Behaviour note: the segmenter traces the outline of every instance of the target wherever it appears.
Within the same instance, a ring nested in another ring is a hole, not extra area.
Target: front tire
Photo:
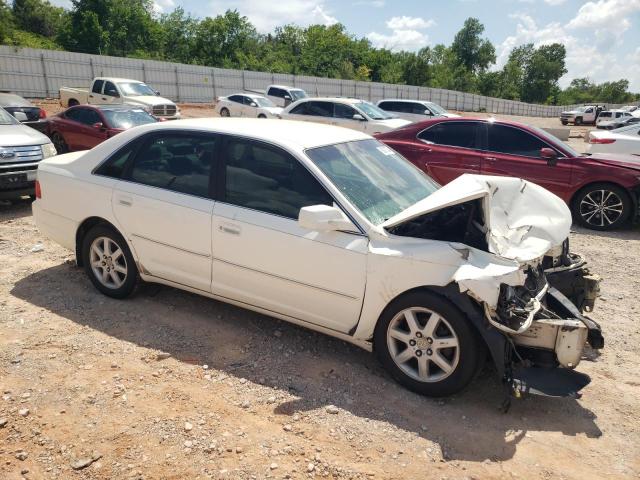
[[[573,211],[574,219],[581,225],[587,228],[603,231],[616,229],[622,226],[627,220],[631,214],[633,206],[632,202],[626,190],[618,186],[604,183],[599,183],[588,186],[580,191],[573,200]]]
[[[222,108],[220,111],[220,116],[223,117],[230,117],[230,113],[228,109],[226,108]]]
[[[265,119],[267,118],[265,114],[259,114],[257,118],[261,119]]]
[[[98,290],[109,297],[120,299],[125,298],[133,293],[138,282],[138,270],[130,250],[124,238],[111,227],[104,225],[96,225],[84,237],[82,245],[82,253],[84,268],[91,281]]]
[[[395,300],[386,308],[377,325],[374,335],[374,345],[376,354],[381,363],[398,382],[412,391],[428,396],[439,397],[452,395],[461,391],[471,382],[481,365],[483,349],[477,334],[465,316],[451,303],[442,297],[430,292],[421,291],[408,293]]]

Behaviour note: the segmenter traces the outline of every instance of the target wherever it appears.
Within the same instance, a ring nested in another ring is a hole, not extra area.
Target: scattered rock
[[[283,426],[283,430],[288,432],[292,431],[292,426],[290,424],[286,424]]]
[[[326,412],[330,414],[337,414],[339,413],[339,409],[335,406],[334,405],[330,405],[325,408]]]
[[[313,463],[309,463],[307,467],[307,472],[313,472],[315,468],[315,465]]]
[[[242,402],[241,405],[242,408],[247,409],[250,407],[250,402],[246,400]]]
[[[187,431],[191,431],[193,429],[193,425],[191,423],[187,422],[185,422],[184,426],[184,430]]]
[[[70,465],[74,470],[80,470],[90,465],[102,457],[102,455],[98,454],[90,457],[82,457],[71,462]]]
[[[270,469],[273,470],[274,470],[278,468],[278,464],[274,462],[272,464],[271,462]]]
[[[238,445],[235,449],[235,452],[238,454],[243,453],[243,448],[239,446]]]
[[[42,244],[38,243],[32,247],[30,251],[33,253],[44,251],[44,247]]]
[[[6,426],[8,422],[8,419],[4,418],[0,418],[0,428],[2,428]]]
[[[28,408],[22,408],[24,409],[20,409],[18,413],[23,417],[25,417],[29,415],[30,411]]]
[[[23,461],[27,459],[28,457],[28,453],[22,450],[19,451],[15,453],[15,458],[19,459],[17,460]]]
[[[166,352],[161,352],[157,354],[156,355],[156,360],[161,361],[159,360],[164,360],[170,358],[171,358],[171,354]]]

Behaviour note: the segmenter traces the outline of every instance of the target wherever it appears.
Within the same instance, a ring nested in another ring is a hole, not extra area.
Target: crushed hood
[[[481,200],[484,213],[487,243],[490,252],[505,258],[524,263],[541,257],[552,248],[561,244],[569,235],[571,223],[571,214],[565,202],[554,194],[535,184],[518,178],[464,174],[424,199],[384,222],[381,226],[386,229],[402,224],[423,215],[454,205],[473,200]]]

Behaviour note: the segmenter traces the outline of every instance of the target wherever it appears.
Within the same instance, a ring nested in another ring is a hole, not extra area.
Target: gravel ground
[[[420,397],[395,385],[370,354],[347,344],[265,316],[164,286],[144,285],[131,300],[117,301],[101,296],[74,262],[72,254],[40,235],[33,222],[29,203],[0,204],[0,479],[197,479],[329,478],[544,479],[602,479],[637,478],[640,474],[640,385],[639,348],[640,231],[637,227],[607,234],[578,229],[571,236],[572,248],[588,257],[593,271],[603,276],[602,295],[592,316],[603,325],[606,344],[601,356],[584,360],[579,369],[593,377],[581,400],[529,397],[515,402],[508,414],[498,412],[503,394],[491,368],[486,368],[465,393],[441,401]],[[206,109],[184,109],[189,114],[210,114]]]

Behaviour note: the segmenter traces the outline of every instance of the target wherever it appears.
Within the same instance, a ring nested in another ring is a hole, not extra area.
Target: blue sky
[[[212,16],[234,8],[248,17],[261,32],[271,31],[275,26],[290,23],[305,25],[312,23],[343,23],[350,32],[360,37],[367,37],[376,45],[398,50],[416,50],[426,45],[449,44],[467,17],[476,16],[486,27],[485,34],[496,47],[499,67],[504,63],[511,48],[530,41],[537,45],[559,41],[566,46],[568,74],[560,80],[564,87],[573,78],[587,76],[598,82],[626,78],[630,81],[632,90],[640,92],[640,0],[301,0],[155,0],[156,10],[167,12],[180,5],[197,17]],[[53,0],[56,4],[68,6],[69,0]]]

